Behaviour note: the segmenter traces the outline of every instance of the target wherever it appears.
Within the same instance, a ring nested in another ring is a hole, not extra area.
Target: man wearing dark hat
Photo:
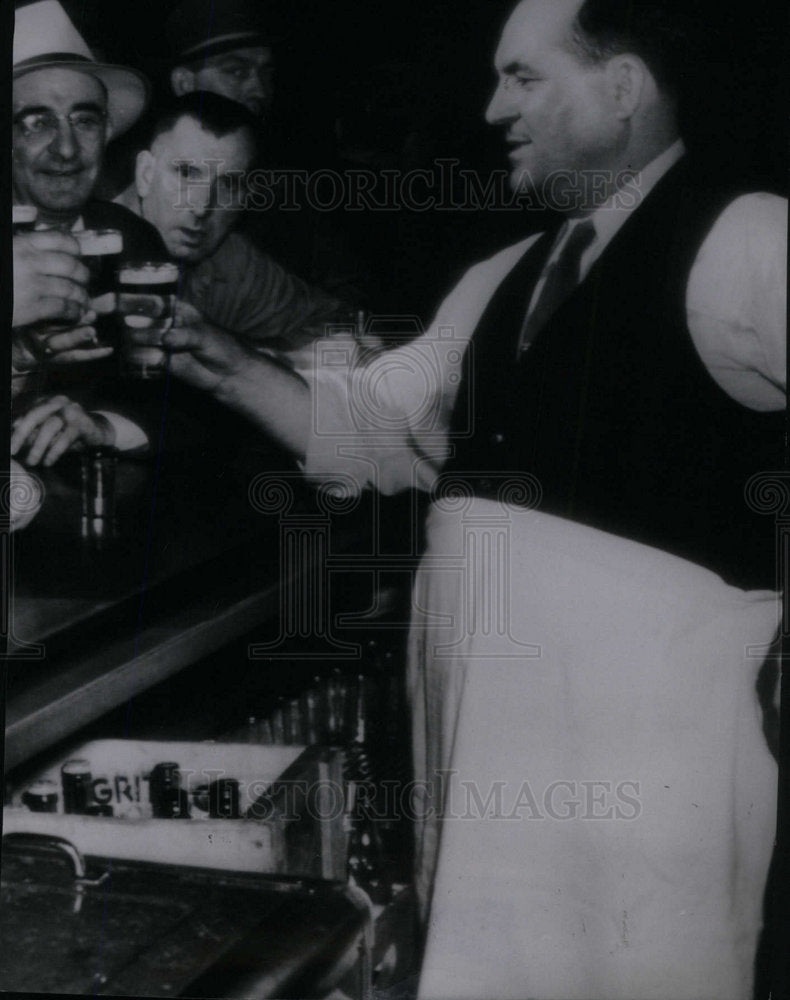
[[[87,414],[69,397],[96,390],[105,371],[100,362],[111,350],[97,347],[93,326],[95,311],[111,309],[111,303],[87,299],[88,272],[80,260],[76,234],[85,229],[116,229],[123,234],[123,249],[118,259],[162,259],[167,253],[155,229],[121,207],[92,198],[107,142],[128,129],[141,114],[148,100],[148,82],[134,70],[98,63],[57,0],[42,0],[16,10],[13,58],[13,155],[12,178],[14,204],[35,207],[38,231],[13,236],[15,297],[13,356],[15,382],[23,386],[30,372],[45,364],[48,390],[60,389],[52,398],[36,403],[16,421],[11,452],[28,447],[28,462],[51,464],[77,440],[128,447],[145,444],[145,436],[129,421],[114,414]],[[77,323],[74,329],[33,338],[29,335],[39,323],[54,321]]]
[[[182,0],[169,15],[164,30],[167,59],[167,80],[173,95],[181,96],[198,91],[210,91],[243,104],[265,127],[266,147],[259,150],[259,165],[274,170],[274,176],[283,166],[305,169],[303,152],[293,148],[294,138],[279,136],[271,121],[274,92],[274,47],[286,34],[271,0]],[[369,279],[368,268],[352,250],[348,236],[338,226],[336,220],[304,203],[298,212],[279,209],[285,196],[276,182],[270,190],[272,205],[265,211],[246,211],[241,225],[259,247],[275,256],[280,263],[310,282],[347,301],[364,302]]]
[[[257,117],[264,118],[271,107],[273,92],[273,52],[271,46],[277,35],[267,4],[250,0],[224,0],[220,4],[210,0],[188,0],[176,7],[166,21],[165,34],[168,50],[174,54],[169,80],[174,94],[178,97],[198,90],[214,92],[243,104]]]

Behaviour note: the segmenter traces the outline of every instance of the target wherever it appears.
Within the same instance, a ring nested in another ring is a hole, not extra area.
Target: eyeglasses
[[[71,129],[82,139],[96,141],[102,134],[106,124],[107,116],[105,112],[89,110],[73,111],[66,115],[59,115],[52,112],[31,112],[14,118],[14,125],[25,139],[40,141],[51,141],[57,133],[60,121],[67,121]]]

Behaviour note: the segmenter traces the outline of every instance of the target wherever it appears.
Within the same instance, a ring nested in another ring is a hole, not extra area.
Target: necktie
[[[537,302],[525,319],[519,341],[519,355],[526,351],[539,332],[579,284],[581,258],[595,237],[595,230],[591,221],[585,221],[575,226],[558,257],[548,268],[545,281]]]

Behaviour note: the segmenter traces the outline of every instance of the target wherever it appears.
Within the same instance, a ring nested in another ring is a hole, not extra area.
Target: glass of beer
[[[91,297],[113,289],[113,277],[115,266],[112,261],[106,261],[106,258],[116,256],[123,251],[123,235],[120,230],[108,229],[91,229],[71,233],[80,244],[80,254],[91,275],[88,290]]]
[[[123,251],[123,234],[117,229],[97,229],[79,231],[63,230],[74,237],[80,245],[80,256],[90,273],[87,289],[88,295],[92,298],[102,293],[113,290],[113,275],[114,267],[111,259]],[[52,334],[73,329],[76,323],[54,322],[45,324],[36,334],[36,339],[41,341],[41,347],[46,357],[46,341]],[[94,324],[99,340],[98,346],[113,346],[109,342],[111,327],[101,321],[101,316]]]
[[[104,292],[113,291],[115,265],[112,259],[123,251],[123,233],[114,229],[96,229],[79,231],[63,228],[64,232],[76,239],[80,247],[80,256],[90,273],[87,289],[88,295],[92,298]],[[35,356],[40,360],[46,360],[52,353],[47,342],[53,334],[65,332],[74,328],[78,323],[53,320],[38,324],[28,330],[28,342]],[[14,232],[32,230],[35,223],[36,210],[32,209],[34,215],[32,223],[25,213],[19,213],[27,206],[15,206],[13,212]],[[93,323],[99,339],[99,346],[113,346],[108,342],[113,328],[101,316]]]
[[[90,229],[72,233],[80,245],[80,257],[90,273],[88,288],[88,295],[92,298],[104,293],[114,290],[114,278],[117,265],[114,259],[123,251],[123,235],[121,231],[112,229]],[[98,336],[99,346],[113,346],[112,342],[115,331],[115,326],[110,317],[99,317],[94,324]]]
[[[179,275],[178,265],[164,262],[141,262],[126,264],[118,270],[118,312],[121,317],[124,331],[122,347],[122,356],[126,373],[136,378],[149,379],[161,377],[166,369],[167,358],[165,350],[155,344],[141,345],[133,343],[129,334],[133,331],[144,330],[160,338],[173,326]]]

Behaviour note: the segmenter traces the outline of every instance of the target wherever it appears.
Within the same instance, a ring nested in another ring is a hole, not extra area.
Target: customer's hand
[[[274,356],[264,356],[261,352],[251,350],[230,334],[206,322],[198,311],[182,301],[178,304],[175,326],[164,335],[142,329],[131,333],[132,343],[159,346],[171,352],[170,369],[176,376],[209,393],[221,404],[242,415],[299,458],[305,454],[311,416],[309,389],[305,381]]]
[[[72,235],[57,230],[17,234],[13,238],[13,270],[14,296],[12,326],[19,327],[41,322],[54,320],[77,323],[89,307],[87,287],[90,272],[80,259],[80,245]]]
[[[95,361],[113,354],[113,347],[98,345],[94,324],[99,316],[111,314],[116,309],[116,297],[114,293],[108,293],[89,301],[87,311],[81,315],[78,326],[68,329],[48,332],[46,323],[23,329],[14,329],[12,335],[12,367],[14,372],[21,373],[35,369],[42,363],[60,366]]]
[[[95,446],[113,446],[115,442],[115,432],[109,421],[101,415],[88,413],[77,403],[62,395],[58,395],[37,402],[32,408],[13,422],[10,452],[16,456],[26,452],[25,463],[29,466],[43,465],[47,467],[52,466],[68,449],[77,449],[84,445]]]

